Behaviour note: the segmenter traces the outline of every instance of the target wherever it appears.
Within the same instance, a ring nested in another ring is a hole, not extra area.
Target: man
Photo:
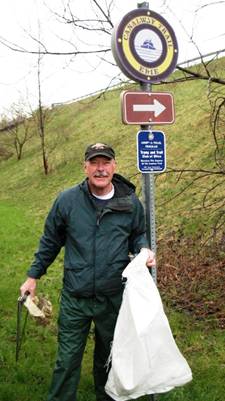
[[[148,246],[145,236],[145,225],[143,208],[135,193],[135,186],[121,176],[115,173],[116,167],[115,152],[108,144],[96,143],[86,148],[84,167],[87,178],[82,183],[63,192],[56,199],[46,221],[43,235],[33,263],[28,273],[28,278],[21,287],[22,296],[27,290],[34,297],[36,285],[36,280],[46,273],[48,267],[54,260],[63,246],[65,247],[63,285],[59,317],[58,354],[48,398],[48,401],[76,401],[76,395],[80,374],[82,358],[92,320],[95,326],[94,376],[96,397],[97,401],[104,401],[113,400],[104,392],[104,387],[107,380],[106,363],[109,355],[115,324],[122,299],[123,287],[121,276],[123,270],[129,262],[129,253],[135,254],[139,252],[141,248]],[[148,267],[155,265],[154,254],[149,249]]]

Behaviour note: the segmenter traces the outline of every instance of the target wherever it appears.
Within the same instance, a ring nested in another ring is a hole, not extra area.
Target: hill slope
[[[118,172],[132,179],[137,187],[141,196],[141,175],[136,168],[136,134],[140,127],[122,125],[120,113],[120,89],[106,93],[96,100],[94,98],[53,109],[50,113],[49,121],[46,125],[46,138],[49,163],[51,171],[46,178],[43,173],[40,145],[40,140],[37,136],[24,145],[23,159],[18,162],[14,156],[0,163],[1,175],[0,199],[6,199],[10,202],[23,203],[27,209],[44,216],[57,192],[80,181],[83,177],[82,167],[84,150],[89,143],[100,142],[108,142],[116,149],[118,165]],[[220,184],[224,177],[206,174],[205,170],[218,170],[214,160],[215,144],[210,125],[211,108],[209,104],[208,89],[208,82],[197,80],[180,83],[153,87],[153,91],[170,91],[174,97],[176,119],[173,125],[152,128],[164,130],[166,136],[167,148],[167,171],[161,175],[156,177],[156,208],[157,218],[156,225],[159,238],[172,231],[182,230],[187,235],[206,238],[221,213],[219,207],[223,202],[219,196],[224,189]],[[224,59],[220,59],[211,66],[216,71],[222,71]],[[0,144],[4,144],[5,133],[0,135]],[[213,88],[214,93],[220,89],[218,85]],[[197,174],[190,171],[197,169],[201,171]],[[139,89],[138,85],[134,85],[134,89]],[[183,169],[190,170],[182,173]],[[174,76],[181,75],[176,72]],[[177,174],[172,172],[178,170]]]

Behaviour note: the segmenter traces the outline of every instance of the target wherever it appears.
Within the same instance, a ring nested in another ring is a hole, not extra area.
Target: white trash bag
[[[124,270],[122,275],[127,278],[121,307],[119,313],[115,329],[113,342],[110,357],[111,365],[105,390],[115,401],[123,401],[137,398],[147,394],[162,393],[170,390],[177,386],[183,385],[192,379],[191,369],[179,350],[175,342],[166,316],[163,307],[160,295],[151,275],[146,266],[146,261],[148,257],[148,249],[143,249]]]

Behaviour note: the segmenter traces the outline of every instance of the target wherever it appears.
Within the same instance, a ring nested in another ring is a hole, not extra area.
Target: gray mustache
[[[94,175],[94,177],[98,177],[99,178],[104,177],[108,177],[108,173],[104,172],[96,172]]]

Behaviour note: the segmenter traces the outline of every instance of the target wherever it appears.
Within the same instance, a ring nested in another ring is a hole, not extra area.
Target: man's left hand
[[[146,266],[149,268],[154,267],[156,264],[155,256],[154,252],[149,249],[148,250],[148,258],[146,262]]]

